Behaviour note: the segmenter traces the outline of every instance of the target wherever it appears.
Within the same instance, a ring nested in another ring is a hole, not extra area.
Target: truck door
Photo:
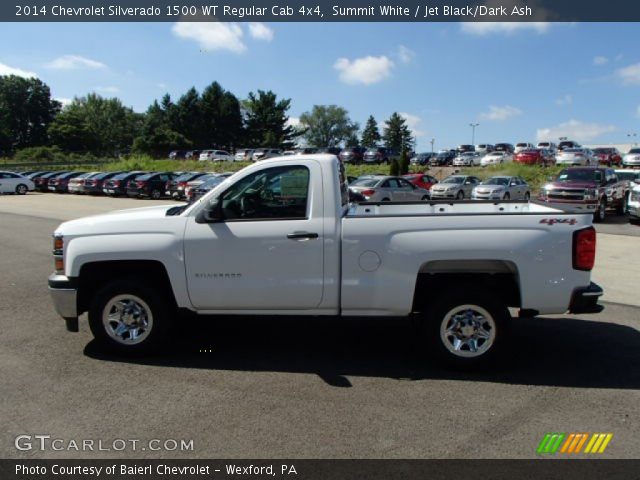
[[[317,163],[305,161],[305,165],[276,166],[259,170],[242,177],[220,194],[214,203],[219,205],[222,218],[220,222],[199,224],[192,216],[187,223],[185,234],[185,263],[189,295],[195,308],[207,310],[287,310],[312,309],[321,303],[323,292],[323,213],[321,168]]]

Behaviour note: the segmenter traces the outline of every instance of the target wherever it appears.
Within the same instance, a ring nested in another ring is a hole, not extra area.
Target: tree
[[[108,99],[92,93],[85,97],[75,98],[56,118],[48,130],[55,144],[67,151],[92,153],[96,155],[115,156],[130,150],[134,139],[141,128],[143,117],[133,112],[131,108],[124,106],[119,99],[115,98]]]
[[[203,146],[232,148],[240,140],[243,132],[242,118],[240,110],[240,103],[236,97],[231,93],[224,90],[218,82],[214,82],[206,88],[201,95],[200,106],[202,114],[202,121],[203,133],[202,138],[198,138],[197,144]]]
[[[395,111],[385,123],[383,134],[383,138],[386,147],[399,151],[405,150],[410,151],[413,147],[413,142],[414,144],[412,133],[406,123],[406,120]]]
[[[348,112],[344,108],[334,105],[315,105],[311,112],[306,112],[301,115],[300,122],[306,129],[304,135],[309,145],[317,147],[335,147],[357,133],[359,129],[358,124],[351,121],[348,116]]]
[[[361,145],[368,148],[377,146],[378,143],[381,139],[377,123],[374,117],[370,115],[367,121],[364,129],[362,135]]]
[[[17,149],[35,146],[41,146],[48,143],[47,129],[60,109],[62,104],[52,99],[49,87],[37,78],[25,78],[13,75],[0,76],[0,150],[10,154]]]
[[[289,149],[293,147],[295,138],[300,134],[292,126],[288,125],[288,112],[292,100],[286,99],[277,100],[275,92],[258,90],[257,94],[251,92],[243,103],[245,111],[245,144],[257,147],[278,147],[284,149]]]
[[[191,143],[184,135],[172,129],[170,123],[171,106],[169,102],[163,101],[162,105],[155,101],[147,110],[140,135],[134,140],[132,148],[134,152],[141,153],[147,153],[156,157],[165,156],[171,150],[191,147]]]

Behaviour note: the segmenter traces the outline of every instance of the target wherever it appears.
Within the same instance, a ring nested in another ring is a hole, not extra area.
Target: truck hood
[[[63,223],[57,228],[55,233],[67,236],[127,233],[158,231],[163,231],[162,226],[166,218],[167,230],[173,230],[173,226],[168,226],[171,220],[183,218],[178,216],[167,216],[167,211],[180,205],[172,204],[168,205],[155,206],[113,211],[108,213],[85,217]]]

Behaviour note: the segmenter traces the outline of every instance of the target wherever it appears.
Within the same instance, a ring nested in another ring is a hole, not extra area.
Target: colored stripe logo
[[[577,454],[581,453],[588,454],[602,454],[605,450],[613,437],[613,433],[546,433],[538,446],[536,453],[546,455],[559,453],[564,454]]]

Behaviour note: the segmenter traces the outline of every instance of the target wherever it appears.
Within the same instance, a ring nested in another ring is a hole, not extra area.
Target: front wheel
[[[155,352],[164,345],[169,335],[172,320],[173,308],[167,301],[165,295],[151,287],[146,286],[143,281],[125,280],[114,280],[96,293],[89,307],[89,324],[95,339],[106,348],[126,354],[139,354]]]
[[[456,194],[456,199],[459,200],[463,200],[465,196],[463,191],[459,191],[457,195]]]
[[[625,194],[623,197],[622,201],[620,202],[616,208],[616,211],[617,215],[622,216],[620,215],[625,215],[627,211],[628,196]]]
[[[28,188],[27,186],[23,184],[20,184],[16,186],[15,193],[18,195],[24,195],[28,192]]]
[[[161,197],[161,193],[159,190],[155,189],[151,191],[151,198],[154,200],[159,200]]]
[[[526,192],[524,196],[524,201],[529,202],[530,198],[530,193],[528,192]]]
[[[443,361],[452,366],[465,369],[473,369],[487,364],[496,359],[505,344],[510,316],[508,309],[493,292],[476,290],[467,292],[462,291],[448,294],[436,300],[426,311],[426,331],[430,341],[435,346],[435,354]]]
[[[602,198],[599,203],[596,211],[594,214],[594,222],[604,222],[606,214],[606,199]]]

